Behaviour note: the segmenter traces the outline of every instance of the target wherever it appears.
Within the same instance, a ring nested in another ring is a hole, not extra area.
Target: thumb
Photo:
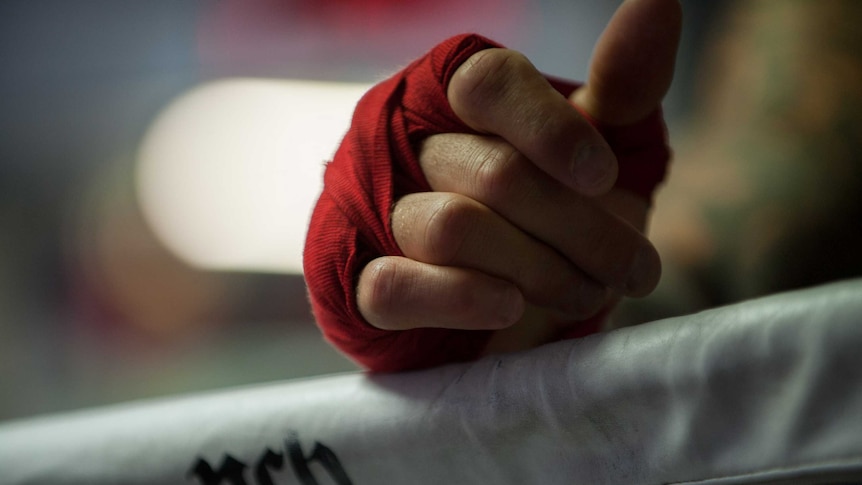
[[[570,99],[597,120],[610,125],[627,125],[640,120],[657,108],[671,84],[682,22],[682,13],[679,0],[625,0],[617,10],[596,45],[591,63],[587,84],[573,93]]]

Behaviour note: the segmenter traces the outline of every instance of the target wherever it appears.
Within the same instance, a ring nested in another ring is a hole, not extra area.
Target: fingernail
[[[517,322],[521,317],[524,311],[524,301],[519,291],[513,286],[509,285],[506,289],[498,294],[498,302],[496,309],[501,327],[507,327]]]
[[[628,294],[632,294],[639,295],[650,289],[653,282],[653,274],[655,270],[655,259],[650,249],[646,247],[641,247],[635,254],[632,265],[632,268],[626,283],[626,290]]]
[[[613,175],[614,156],[608,149],[600,145],[586,145],[576,152],[571,167],[572,176],[576,187],[583,191],[589,196],[606,187],[608,179]]]

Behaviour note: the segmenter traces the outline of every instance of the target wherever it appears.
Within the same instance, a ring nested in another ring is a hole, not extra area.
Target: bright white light
[[[158,117],[144,138],[138,158],[137,189],[143,212],[158,236],[177,256],[198,267],[221,270],[240,270],[300,273],[302,248],[312,207],[321,189],[324,162],[330,159],[348,127],[352,110],[369,85],[282,80],[231,79],[213,82],[196,88],[176,100]]]

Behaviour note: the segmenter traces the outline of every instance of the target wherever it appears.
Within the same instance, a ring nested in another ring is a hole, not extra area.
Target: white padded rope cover
[[[373,376],[349,374],[119,406],[7,423],[0,426],[0,484],[187,484],[191,483],[298,484],[635,484],[862,483],[862,279],[751,301],[690,316],[665,320],[574,341],[560,342],[531,351],[413,373]]]

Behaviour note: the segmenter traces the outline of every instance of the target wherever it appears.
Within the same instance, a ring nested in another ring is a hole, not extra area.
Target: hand
[[[367,321],[380,328],[395,330],[422,327],[503,329],[520,320],[528,303],[567,320],[583,319],[595,313],[616,295],[643,296],[657,285],[661,267],[655,250],[642,234],[647,212],[647,201],[612,188],[617,172],[616,161],[604,140],[521,54],[500,48],[478,52],[460,67],[450,82],[448,96],[453,110],[468,125],[488,136],[453,134],[431,136],[421,148],[419,161],[434,192],[411,194],[396,202],[391,227],[405,257],[380,257],[363,269],[357,287],[358,307]],[[587,85],[573,94],[570,99],[603,123],[624,125],[638,120],[657,108],[670,82],[679,31],[679,6],[676,0],[629,0],[622,5],[599,41]]]

